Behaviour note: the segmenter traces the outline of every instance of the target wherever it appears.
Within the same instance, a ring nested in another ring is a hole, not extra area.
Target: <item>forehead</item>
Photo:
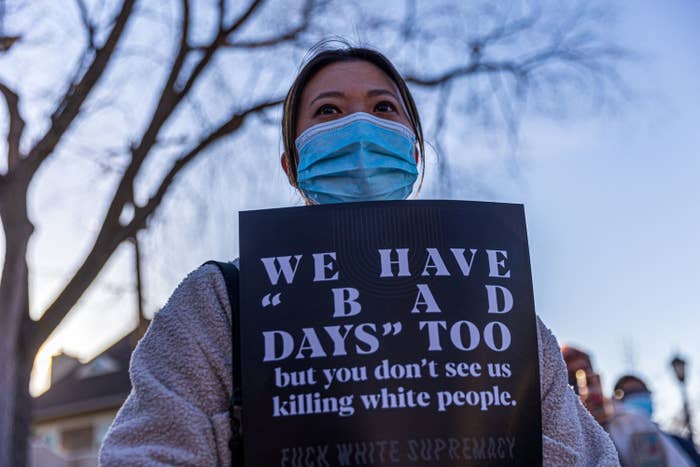
[[[387,74],[374,64],[358,60],[343,62],[336,62],[324,67],[309,80],[302,93],[301,104],[307,103],[320,93],[331,91],[339,91],[346,95],[357,94],[365,94],[367,90],[376,89],[386,89],[394,92],[399,95],[397,87]]]
[[[623,391],[627,392],[635,390],[644,390],[644,384],[638,381],[634,380],[629,380],[621,384],[620,387]]]

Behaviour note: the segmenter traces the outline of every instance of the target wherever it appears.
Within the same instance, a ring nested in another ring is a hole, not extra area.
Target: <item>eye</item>
[[[329,104],[324,104],[319,107],[315,113],[315,116],[322,115],[330,115],[340,113],[340,110],[335,105]]]
[[[388,101],[381,101],[375,105],[374,111],[379,112],[396,112],[396,106],[392,103]]]

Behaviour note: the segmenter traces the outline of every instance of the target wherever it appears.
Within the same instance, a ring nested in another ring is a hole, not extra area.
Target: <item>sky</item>
[[[448,196],[461,199],[523,203],[526,212],[536,310],[560,341],[589,351],[609,393],[616,378],[629,371],[643,376],[655,394],[656,419],[667,426],[680,409],[679,390],[668,363],[677,351],[689,361],[689,391],[693,405],[700,411],[700,301],[697,296],[700,285],[700,218],[697,207],[700,202],[700,57],[694,49],[699,39],[700,4],[692,0],[642,1],[618,3],[618,22],[614,34],[637,55],[622,66],[621,72],[632,93],[618,108],[595,114],[554,120],[534,113],[524,117],[520,130],[519,172],[516,176],[484,167],[500,163],[487,146],[468,146],[479,166],[467,174],[478,174],[483,190],[475,190],[469,182]],[[187,176],[168,201],[169,207],[175,223],[196,217],[221,237],[208,238],[195,260],[178,261],[178,248],[185,248],[193,237],[173,238],[172,230],[161,230],[144,238],[148,259],[161,250],[168,253],[146,267],[149,314],[162,305],[184,274],[211,257],[228,258],[236,256],[237,210],[301,204],[278,169],[279,135],[272,131],[257,136],[265,145],[246,135],[231,143],[246,151],[272,148],[256,167],[270,171],[269,184],[253,184],[245,173],[255,166],[242,166],[226,180],[213,177],[209,189],[215,193],[230,181],[236,190],[231,201],[204,214],[182,200],[197,195],[205,205],[212,197],[194,176]],[[30,261],[43,265],[33,275],[33,312],[45,306],[87,247],[98,221],[76,214],[111,189],[109,184],[96,186],[90,196],[75,188],[74,177],[80,177],[80,160],[73,166],[77,173],[57,176],[61,165],[48,166],[41,175],[53,182],[35,187],[33,213],[49,211],[59,191],[67,208],[44,217],[30,251]],[[46,387],[46,368],[51,354],[62,350],[87,360],[128,332],[136,321],[130,282],[122,279],[131,274],[131,249],[125,244],[62,326],[42,348],[31,385],[35,394]],[[453,149],[462,143],[459,135],[450,135],[445,144]],[[431,180],[429,163],[425,193],[434,192],[435,179]],[[70,259],[57,245],[71,245]],[[193,172],[217,170],[204,163]]]
[[[653,390],[658,418],[666,422],[680,407],[679,392],[669,365],[674,352],[680,352],[690,362],[689,391],[694,407],[700,404],[700,340],[700,302],[696,294],[700,287],[700,219],[698,208],[700,201],[700,79],[700,57],[691,50],[700,37],[696,25],[700,17],[700,6],[695,2],[630,2],[621,14],[621,36],[639,49],[641,56],[625,70],[625,78],[637,92],[624,111],[585,122],[568,122],[561,125],[531,120],[524,129],[528,157],[526,205],[537,310],[562,343],[575,344],[591,352],[608,388],[623,372],[641,374]]]

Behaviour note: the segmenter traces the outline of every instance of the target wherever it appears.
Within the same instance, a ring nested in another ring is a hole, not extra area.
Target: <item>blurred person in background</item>
[[[599,374],[594,371],[589,354],[577,348],[566,345],[561,348],[563,359],[566,364],[568,375],[568,382],[583,404],[598,422],[604,427],[612,410],[611,401],[604,397],[602,386]]]
[[[693,445],[688,440],[664,432],[652,421],[653,409],[652,393],[642,379],[633,375],[623,375],[616,383],[614,389],[614,410],[606,427],[618,449],[623,465],[640,465],[700,466],[700,456]],[[649,463],[655,459],[660,459],[655,463]]]
[[[590,354],[572,346],[565,345],[561,349],[567,368],[569,385],[593,416],[610,435],[618,451],[620,462],[623,467],[691,467],[699,465],[693,458],[693,454],[685,451],[674,438],[664,433],[651,419],[653,408],[650,391],[640,378],[630,375],[623,376],[615,384],[615,396],[613,400],[605,397],[599,374],[594,369]]]

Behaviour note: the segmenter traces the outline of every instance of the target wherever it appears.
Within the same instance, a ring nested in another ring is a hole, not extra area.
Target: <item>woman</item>
[[[285,100],[282,125],[284,152],[281,162],[291,184],[299,190],[308,203],[405,199],[411,192],[418,175],[417,166],[424,164],[424,143],[418,112],[405,82],[389,61],[376,51],[358,48],[322,51],[309,60],[298,75]],[[131,362],[132,392],[117,416],[104,442],[101,453],[101,465],[152,465],[157,463],[184,465],[230,465],[231,457],[228,443],[231,436],[228,407],[232,388],[230,309],[226,285],[218,269],[212,265],[204,265],[189,275],[179,286],[164,308],[157,313],[148,331],[135,350]],[[567,384],[566,370],[555,337],[538,319],[538,336],[541,384],[544,465],[607,466],[618,465],[617,455],[609,438],[583,407]]]

